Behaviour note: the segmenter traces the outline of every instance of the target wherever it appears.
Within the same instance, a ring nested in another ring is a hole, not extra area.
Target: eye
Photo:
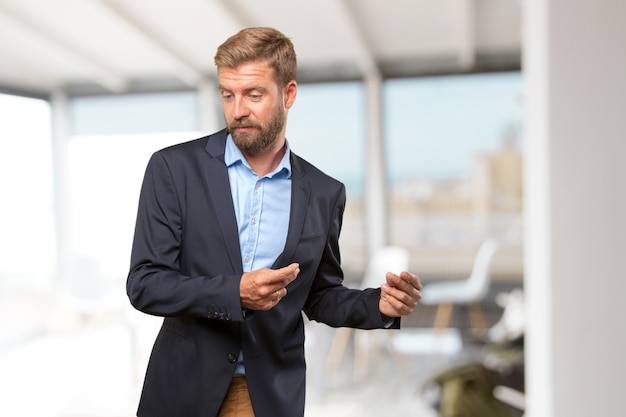
[[[222,92],[222,99],[224,100],[228,100],[232,98],[234,96],[231,93],[227,92]]]
[[[259,101],[262,97],[262,95],[261,94],[253,93],[254,94],[249,94],[250,99],[254,101]]]

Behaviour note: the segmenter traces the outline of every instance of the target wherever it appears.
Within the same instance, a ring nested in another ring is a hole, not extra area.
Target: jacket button
[[[228,355],[228,361],[231,363],[235,363],[237,360],[237,355],[231,353],[229,354]]]

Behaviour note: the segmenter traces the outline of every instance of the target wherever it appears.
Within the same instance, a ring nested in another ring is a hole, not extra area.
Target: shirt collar
[[[252,169],[239,148],[234,143],[231,134],[228,134],[226,144],[224,159],[225,163],[229,168],[238,163],[240,163],[251,171]],[[288,179],[291,177],[290,150],[289,144],[287,140],[285,140],[285,154],[274,171],[266,175],[265,177],[271,178],[284,170]]]

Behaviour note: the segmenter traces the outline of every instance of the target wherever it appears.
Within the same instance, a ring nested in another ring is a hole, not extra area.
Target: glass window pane
[[[41,100],[0,94],[0,112],[2,119],[0,126],[0,189],[2,193],[2,204],[0,208],[0,305],[3,319],[0,320],[0,348],[43,330],[47,319],[40,314],[47,299],[44,293],[52,287],[55,262],[55,236],[53,212],[53,185],[50,122],[50,110],[47,102]]]
[[[68,148],[69,158],[69,183],[70,209],[72,221],[72,235],[70,239],[76,256],[84,257],[94,261],[106,279],[124,282],[128,270],[140,188],[148,161],[152,153],[166,146],[200,137],[200,132],[165,133],[89,136],[75,136],[70,139]]]
[[[100,96],[78,97],[72,99],[70,107],[72,124],[72,132],[77,135],[89,135],[137,133],[190,131],[198,129],[198,101],[196,92],[178,92]]]
[[[522,137],[520,128],[522,123],[522,78],[519,72],[430,77],[387,81],[384,93],[385,107],[386,145],[390,199],[391,243],[411,247],[416,269],[426,275],[460,275],[469,271],[476,246],[487,237],[495,237],[505,241],[515,249],[499,251],[496,273],[520,277],[522,264],[520,227],[522,203]]]
[[[300,156],[314,164],[323,171],[341,181],[346,185],[347,200],[342,231],[340,239],[342,258],[347,280],[352,278],[360,280],[365,262],[365,231],[363,213],[363,200],[365,148],[365,108],[363,87],[360,82],[346,83],[310,84],[299,85],[297,101],[289,113],[287,138],[293,151]]]

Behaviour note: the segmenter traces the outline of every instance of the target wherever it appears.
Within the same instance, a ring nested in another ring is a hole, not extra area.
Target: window
[[[519,247],[521,240],[519,229],[523,197],[522,192],[522,137],[520,129],[522,118],[522,78],[520,72],[431,77],[387,81],[384,92],[385,108],[386,150],[390,195],[390,242],[411,248],[417,269],[430,275],[467,272],[474,248],[485,238],[492,237],[508,240]],[[519,250],[499,272],[519,276],[522,262]]]
[[[72,132],[77,135],[92,135],[113,134],[178,132],[198,129],[198,100],[195,92],[187,91],[177,92],[133,94],[100,96],[76,97],[71,100],[72,124]]]
[[[70,216],[72,223],[68,241],[72,246],[73,256],[93,262],[106,279],[124,281],[128,270],[138,199],[143,176],[148,160],[152,153],[166,146],[203,136],[197,131],[198,119],[198,101],[195,92],[168,92],[163,93],[137,94],[110,96],[78,97],[71,99],[70,105],[73,135],[68,140],[68,191]]]
[[[366,251],[363,200],[365,169],[365,94],[361,83],[336,83],[299,85],[298,96],[294,106],[290,111],[287,129],[287,138],[294,153],[309,161],[328,174],[341,181],[346,185],[347,201],[340,241],[343,264],[347,280],[353,279],[360,280],[364,268]]]
[[[46,299],[43,293],[52,287],[55,264],[55,232],[54,228],[52,155],[50,131],[50,112],[48,104],[42,100],[0,94],[0,112],[2,119],[0,126],[0,189],[2,193],[2,205],[0,209],[0,228],[2,237],[0,241],[0,305],[5,319],[0,321],[0,345],[13,343],[41,331],[45,324],[45,318],[38,313]]]

